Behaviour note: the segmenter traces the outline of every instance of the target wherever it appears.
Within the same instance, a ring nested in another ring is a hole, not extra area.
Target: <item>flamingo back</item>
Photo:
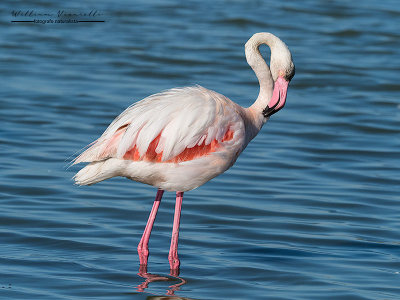
[[[237,138],[242,135],[242,121],[236,105],[227,98],[213,91],[208,90],[200,86],[177,88],[168,90],[148,97],[130,106],[114,120],[98,140],[93,143],[90,147],[75,159],[73,163],[101,161],[110,158],[116,158],[134,161],[145,161],[159,163],[177,163],[191,160],[223,149],[236,142]]]

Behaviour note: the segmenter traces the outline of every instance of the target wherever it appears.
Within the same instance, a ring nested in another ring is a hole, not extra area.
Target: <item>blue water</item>
[[[79,1],[70,1],[62,6],[55,1],[1,2],[0,79],[0,239],[0,299],[161,299],[238,299],[400,299],[400,158],[400,86],[398,82],[400,63],[399,5],[397,1],[173,1],[96,1],[89,5]],[[269,31],[281,37],[291,49],[296,66],[296,75],[291,83],[285,108],[273,117],[230,170],[201,187],[185,194],[181,221],[180,244],[181,271],[179,276],[170,275],[167,258],[174,210],[174,193],[165,193],[150,241],[149,274],[140,276],[136,250],[156,193],[154,188],[118,177],[89,187],[76,187],[71,179],[79,167],[65,168],[77,151],[98,137],[115,116],[134,101],[167,88],[197,84],[220,92],[243,106],[249,106],[258,94],[257,80],[244,59],[244,44],[254,32]],[[96,19],[102,23],[54,24],[16,23],[12,10],[34,10],[38,13],[56,13],[60,9],[84,12],[96,9],[103,13]]]

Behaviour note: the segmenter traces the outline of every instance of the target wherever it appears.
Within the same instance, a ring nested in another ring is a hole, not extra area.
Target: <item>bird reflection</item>
[[[179,290],[182,285],[186,284],[186,280],[180,277],[179,276],[179,269],[171,270],[169,275],[172,277],[149,273],[147,271],[147,265],[140,265],[138,275],[145,279],[143,282],[136,287],[138,292],[144,292],[148,287],[151,282],[154,282],[178,280],[179,282],[176,284],[169,286],[166,292],[166,295],[174,297],[159,296],[161,297],[151,297],[148,299],[161,299],[165,300],[168,299],[189,299],[187,298],[183,298],[175,296],[175,292]]]

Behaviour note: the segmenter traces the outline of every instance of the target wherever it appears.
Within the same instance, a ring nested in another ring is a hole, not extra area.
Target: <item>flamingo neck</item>
[[[274,47],[273,35],[268,33],[257,33],[251,37],[245,46],[245,51],[246,59],[248,63],[253,70],[259,82],[260,89],[259,94],[256,100],[253,104],[249,109],[253,111],[251,113],[260,112],[267,106],[270,99],[271,99],[274,86],[274,83],[271,72],[269,68],[261,54],[259,50],[260,45],[265,44],[269,46],[271,50],[271,56],[272,58]]]
[[[278,66],[282,64],[282,62],[291,61],[291,55],[286,45],[276,36],[270,33],[263,32],[254,34],[245,45],[246,60],[255,73],[259,82],[260,89],[259,94],[255,102],[247,109],[256,126],[261,128],[265,122],[265,118],[262,116],[262,112],[267,106],[272,98],[275,80],[277,80],[279,71]],[[271,71],[266,63],[259,50],[260,44],[264,44],[268,45],[271,51],[271,57],[270,61]]]

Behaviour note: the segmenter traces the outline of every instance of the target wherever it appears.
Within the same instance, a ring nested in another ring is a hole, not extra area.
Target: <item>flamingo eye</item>
[[[291,71],[287,73],[283,76],[285,80],[287,80],[289,82],[291,81],[295,74],[295,69],[294,64],[292,70],[289,70]]]

